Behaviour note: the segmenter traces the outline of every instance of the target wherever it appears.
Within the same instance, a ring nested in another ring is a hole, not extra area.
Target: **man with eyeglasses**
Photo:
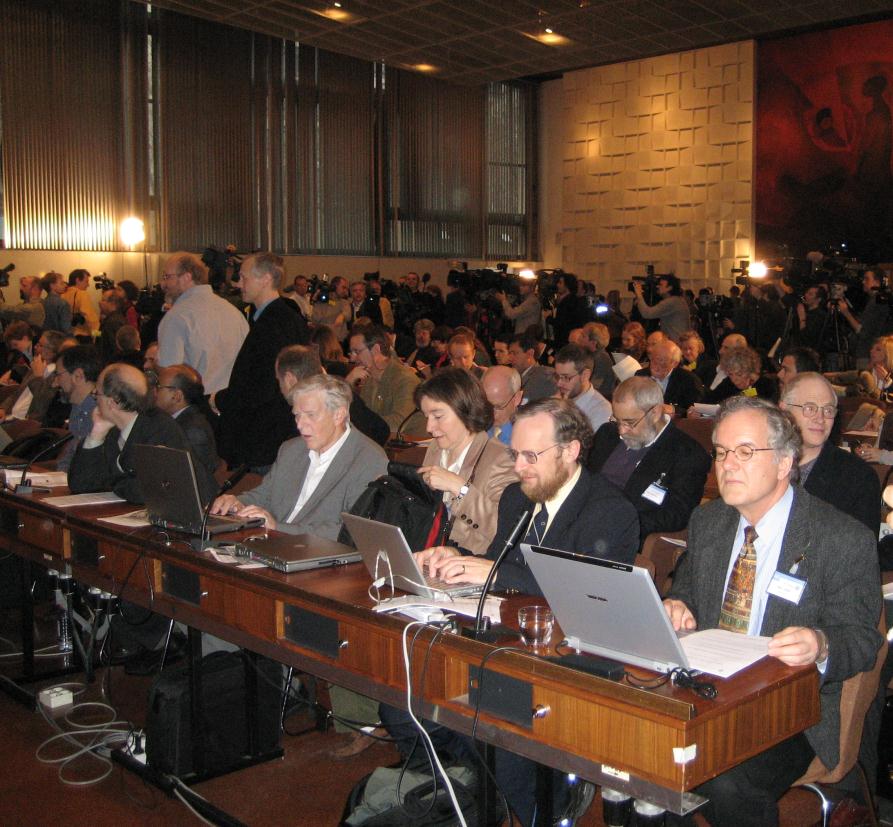
[[[594,363],[593,354],[579,346],[571,344],[560,349],[555,358],[555,378],[558,396],[571,401],[583,412],[595,432],[608,421],[611,415],[611,403],[594,388],[590,381]]]
[[[636,372],[636,376],[649,376],[660,385],[664,396],[664,410],[671,415],[685,416],[688,409],[702,398],[704,391],[702,383],[696,375],[681,366],[682,352],[676,343],[668,339],[664,339],[649,347],[650,365]]]
[[[723,403],[712,436],[720,498],[696,509],[690,519],[687,552],[679,564],[665,607],[675,630],[722,628],[736,633],[769,637],[768,654],[791,666],[815,664],[820,674],[821,719],[815,726],[784,741],[696,788],[695,792],[710,799],[701,812],[709,824],[771,827],[778,824],[777,800],[801,776],[816,756],[827,767],[835,767],[839,760],[841,687],[845,679],[873,667],[882,639],[877,629],[882,602],[876,548],[876,533],[794,484],[802,441],[789,416],[764,399],[736,396]],[[669,823],[695,824],[691,815],[680,821],[671,818]]]
[[[690,516],[701,500],[710,466],[710,457],[698,442],[678,429],[663,409],[663,395],[659,385],[650,378],[633,376],[616,386],[611,404],[613,414],[609,422],[597,430],[586,464],[590,470],[597,471],[620,488],[635,507],[639,516],[641,541],[652,532],[680,531],[686,527]]]
[[[806,372],[797,374],[787,382],[779,407],[792,416],[801,434],[803,446],[799,464],[800,484],[805,490],[865,524],[871,530],[877,532],[881,519],[881,492],[878,477],[865,460],[871,458],[871,452],[859,447],[855,455],[836,446],[829,440],[837,412],[837,396],[830,382],[819,373]]]
[[[521,402],[522,392],[520,375],[514,368],[502,365],[498,365],[487,369],[483,377],[482,385],[484,392],[494,411],[494,423],[488,434],[491,438],[495,438],[510,448],[514,416]]]
[[[208,270],[198,257],[190,253],[180,252],[168,258],[164,264],[161,283],[168,303],[172,305],[161,320],[158,330],[158,362],[160,366],[187,364],[196,370],[203,378],[206,394],[212,394],[228,386],[233,364],[248,332],[248,325],[244,316],[231,304],[215,294],[208,282]]]
[[[98,350],[92,345],[76,345],[61,350],[56,359],[56,368],[51,379],[52,386],[59,389],[62,399],[71,405],[68,424],[68,430],[77,438],[66,444],[62,454],[57,461],[57,470],[67,471],[78,444],[89,435],[92,429],[92,415],[97,403],[93,393],[102,365]]]

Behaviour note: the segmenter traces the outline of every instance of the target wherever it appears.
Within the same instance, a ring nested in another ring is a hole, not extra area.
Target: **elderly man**
[[[283,443],[272,467],[258,487],[237,496],[227,494],[218,498],[211,509],[214,514],[234,513],[243,518],[263,518],[267,528],[289,533],[308,533],[332,540],[337,539],[342,524],[341,511],[349,511],[370,481],[387,472],[387,457],[382,449],[350,425],[348,412],[352,397],[350,388],[344,380],[322,374],[300,381],[290,390],[290,402],[300,436]]]
[[[162,283],[167,302],[173,305],[162,318],[158,330],[158,363],[162,366],[186,364],[194,368],[203,378],[206,393],[212,394],[227,386],[234,361],[248,332],[248,326],[244,317],[233,305],[216,295],[208,283],[208,271],[197,256],[187,253],[176,253],[164,263]]]
[[[168,414],[147,406],[148,385],[145,376],[133,366],[116,363],[105,368],[99,376],[94,393],[98,403],[92,414],[92,426],[89,434],[78,447],[71,461],[68,478],[69,488],[74,493],[111,490],[129,502],[141,504],[144,498],[136,478],[133,453],[133,447],[140,444],[165,446],[189,451],[189,444],[182,430]],[[213,478],[197,463],[196,472],[202,499],[210,499],[216,488]]]
[[[414,391],[419,382],[416,372],[399,361],[392,349],[387,332],[383,328],[373,325],[352,334],[350,338],[350,359],[355,365],[346,378],[351,387],[358,390],[359,395],[370,409],[386,421],[393,432],[401,431],[416,434],[425,434],[425,429],[422,416],[413,416],[416,408],[413,398]]]
[[[256,473],[265,473],[276,457],[278,449],[284,441],[294,436],[294,424],[287,404],[280,394],[275,372],[275,360],[282,348],[292,344],[308,344],[309,330],[306,321],[291,302],[278,296],[284,276],[283,259],[271,253],[258,253],[244,260],[240,272],[239,286],[243,301],[254,306],[251,328],[236,357],[227,386],[211,396],[211,406],[220,416],[218,431],[218,449],[220,456],[233,466],[247,463]]]
[[[734,397],[724,402],[712,436],[720,498],[694,510],[689,526],[688,549],[679,566],[665,607],[675,629],[723,628],[741,634],[770,636],[768,654],[791,666],[816,664],[821,676],[821,720],[817,725],[750,759],[696,789],[710,800],[702,813],[710,824],[767,827],[778,824],[777,800],[818,756],[826,767],[835,767],[839,757],[840,696],[843,680],[872,667],[882,640],[877,628],[882,603],[874,532],[791,483],[802,443],[791,420],[768,401],[750,397]]]
[[[175,365],[159,369],[156,390],[156,406],[174,419],[184,432],[194,457],[206,470],[213,478],[219,462],[214,434],[210,424],[202,409],[204,402],[204,389],[200,375],[189,365]]]
[[[649,376],[659,384],[664,396],[664,410],[671,415],[685,416],[688,408],[703,397],[703,385],[695,375],[681,367],[681,350],[675,343],[667,339],[663,339],[651,346],[649,351],[650,357],[649,366],[636,372],[636,376]]]
[[[56,367],[51,380],[52,387],[59,389],[62,399],[71,405],[68,423],[68,430],[77,437],[74,441],[67,443],[62,454],[57,461],[57,470],[67,471],[79,443],[91,434],[93,423],[93,411],[96,406],[96,397],[94,391],[101,369],[101,362],[97,349],[91,345],[76,345],[60,351],[56,360]]]
[[[557,386],[557,395],[562,398],[571,400],[587,417],[594,432],[609,420],[611,413],[611,403],[593,387],[590,381],[594,361],[592,353],[585,349],[576,345],[570,344],[561,349],[556,355],[554,376]]]
[[[798,373],[787,382],[779,407],[791,415],[801,435],[802,447],[799,464],[800,484],[802,488],[859,521],[876,533],[881,521],[881,493],[878,477],[865,460],[873,459],[874,449],[867,446],[858,448],[855,455],[832,444],[829,439],[837,413],[837,396],[831,383],[818,372]]]
[[[600,473],[620,488],[635,507],[639,516],[641,541],[650,533],[682,530],[687,526],[690,515],[700,502],[710,467],[710,458],[702,446],[678,429],[663,409],[663,396],[659,385],[647,377],[631,377],[616,387],[611,404],[613,412],[610,422],[597,430],[586,466]]]
[[[557,390],[553,370],[536,362],[537,340],[529,333],[513,336],[509,346],[509,357],[511,365],[515,368],[521,377],[524,404],[556,395]]]
[[[494,410],[494,423],[487,435],[495,439],[510,447],[514,416],[521,403],[522,395],[521,381],[520,376],[515,369],[507,366],[497,365],[486,370],[482,379],[482,386],[486,396]]]

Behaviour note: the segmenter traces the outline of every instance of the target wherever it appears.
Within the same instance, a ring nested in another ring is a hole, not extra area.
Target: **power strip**
[[[146,746],[146,738],[144,730],[134,730],[128,737],[125,749],[126,753],[133,759],[145,765],[147,763]]]
[[[38,696],[39,702],[46,708],[50,710],[54,710],[71,704],[73,699],[72,691],[63,687],[52,687],[52,688],[41,690]]]

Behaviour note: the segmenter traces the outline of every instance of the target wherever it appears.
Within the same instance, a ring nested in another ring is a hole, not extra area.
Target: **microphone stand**
[[[479,640],[491,642],[503,636],[515,634],[504,626],[493,628],[482,628],[483,613],[486,597],[500,566],[509,552],[514,546],[529,522],[531,511],[528,507],[522,514],[513,529],[496,559],[485,581],[478,603],[473,630],[463,630],[464,635]]]
[[[401,431],[406,424],[420,409],[416,407],[403,419],[396,430],[394,439],[389,440],[387,444],[388,447],[397,448],[405,448],[412,447],[416,443],[403,439]]]
[[[248,463],[244,463],[237,468],[224,482],[220,487],[216,494],[210,498],[209,502],[204,510],[200,531],[200,536],[191,540],[190,543],[196,551],[205,551],[205,540],[211,541],[210,535],[207,531],[207,524],[210,516],[210,512],[215,500],[233,488],[246,474],[250,467]]]
[[[25,465],[19,483],[15,486],[14,493],[21,494],[32,494],[35,490],[34,486],[28,484],[27,475],[35,462],[41,458],[51,453],[65,443],[74,438],[74,433],[67,433],[62,437],[51,444],[51,445],[40,451]]]

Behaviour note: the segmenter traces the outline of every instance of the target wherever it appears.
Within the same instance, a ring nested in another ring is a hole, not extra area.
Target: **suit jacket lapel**
[[[349,472],[355,454],[356,434],[356,429],[352,428],[351,433],[332,461],[316,488],[295,517],[294,522],[298,523],[306,513],[311,512],[331,491],[340,480]],[[300,478],[302,487],[309,470],[310,460],[308,452],[304,461],[304,468]]]
[[[489,438],[486,432],[479,432],[473,439],[462,465],[459,473],[461,477],[467,481],[471,480],[476,471],[478,462],[489,441]]]
[[[731,555],[737,552],[733,547],[738,527],[740,515],[733,507],[726,506],[707,534],[700,542],[701,547],[706,549],[711,559],[711,565],[700,568],[703,582],[698,586],[700,594],[706,595],[705,605],[698,610],[699,628],[715,628],[718,623],[725,592],[725,582]]]
[[[580,477],[556,515],[553,516],[548,530],[543,538],[542,545],[549,547],[549,537],[554,536],[567,537],[571,524],[582,511],[583,505],[589,494],[592,478],[586,469],[582,467]]]

